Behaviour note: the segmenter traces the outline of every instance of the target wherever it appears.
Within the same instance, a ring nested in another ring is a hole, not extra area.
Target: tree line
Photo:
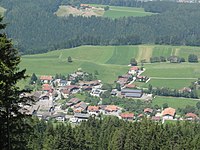
[[[39,0],[18,0],[14,1],[8,0],[2,0],[0,5],[7,9],[5,16],[5,22],[9,24],[5,30],[8,36],[15,39],[14,43],[16,47],[20,49],[21,53],[25,54],[36,53],[42,53],[57,49],[76,47],[82,45],[132,45],[145,43],[179,45],[188,45],[199,46],[200,41],[198,24],[200,24],[200,9],[199,4],[177,4],[176,8],[167,9],[171,11],[165,11],[161,13],[150,16],[142,17],[124,17],[117,19],[113,19],[93,16],[89,17],[76,16],[71,15],[67,17],[58,17],[54,14],[60,5],[71,1],[67,1]],[[166,3],[159,3],[156,9],[160,9]],[[145,10],[150,6],[151,2],[145,3]],[[149,9],[148,11],[153,11]]]
[[[47,122],[35,120],[33,127],[33,132],[27,138],[28,144],[26,145],[28,149],[39,149],[72,150],[122,150],[145,149],[150,149],[154,150],[159,149],[199,149],[200,147],[200,123],[191,122],[193,123],[185,122],[180,122],[178,121],[174,124],[168,124],[164,125],[145,119],[140,122],[131,122],[120,120],[116,117],[105,117],[100,119],[90,118],[86,123],[85,121],[78,125],[73,128],[68,124],[56,123],[52,124],[52,121]]]

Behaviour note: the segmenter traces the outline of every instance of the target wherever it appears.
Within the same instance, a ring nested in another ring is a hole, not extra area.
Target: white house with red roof
[[[129,70],[129,72],[128,73],[133,75],[139,72],[139,68],[136,66],[132,66]]]
[[[173,120],[175,116],[176,112],[177,111],[173,108],[169,107],[170,108],[165,108],[162,112],[162,116],[164,120]]]
[[[44,76],[46,75],[42,76],[41,75],[40,79],[42,83],[50,83],[53,79],[53,77],[51,76]]]
[[[100,112],[100,110],[99,106],[88,106],[87,111],[90,115],[93,115],[98,116]]]

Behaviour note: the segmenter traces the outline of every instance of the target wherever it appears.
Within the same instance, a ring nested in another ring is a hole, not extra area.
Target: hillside
[[[136,58],[138,62],[145,59],[149,62],[150,57],[155,56],[161,56],[168,57],[174,55],[178,56],[183,57],[187,60],[188,55],[192,53],[198,55],[200,59],[200,47],[172,46],[148,45],[140,45],[138,46],[83,46],[75,48],[54,51],[43,54],[31,55],[26,55],[22,57],[21,68],[26,68],[29,74],[35,73],[38,75],[43,75],[47,74],[54,75],[57,73],[67,74],[72,72],[80,68],[84,70],[93,73],[96,69],[99,73],[98,78],[103,80],[105,82],[113,83],[114,80],[116,80],[117,76],[126,73],[130,67],[128,65],[132,57]],[[160,81],[167,81],[173,87],[180,88],[174,81],[178,82],[180,86],[187,85],[199,77],[200,69],[198,62],[194,64],[186,62],[179,64],[172,64],[168,62],[166,63],[157,63],[149,64],[151,63],[145,63],[144,66],[146,70],[144,74],[145,75],[156,78],[151,80],[151,82],[154,82],[155,86],[162,86],[166,83]],[[67,59],[71,55],[73,62],[68,64]],[[174,78],[179,78],[179,80],[172,79]]]
[[[110,6],[110,10],[105,12],[104,17],[94,16],[89,17],[68,15],[68,17],[59,17],[54,14],[59,10],[59,6],[65,5],[70,2],[73,7],[82,4],[82,1],[68,0],[61,0],[57,1],[53,0],[9,0],[4,0],[0,2],[0,6],[4,7],[7,10],[5,14],[5,22],[9,24],[6,29],[6,32],[10,38],[14,39],[15,46],[24,54],[33,54],[42,53],[57,49],[70,48],[76,47],[82,45],[133,45],[149,43],[154,44],[183,45],[191,45],[196,46],[200,45],[199,38],[200,32],[198,26],[200,23],[200,10],[199,4],[178,4],[172,3],[173,7],[169,6],[169,9],[162,10],[161,8],[166,6],[165,3],[156,2],[151,5],[151,3],[144,3],[144,9],[142,4],[137,4],[135,0],[133,5],[125,5],[129,6],[141,7],[139,8]],[[158,14],[152,15],[148,12],[144,12],[144,10],[148,11],[161,12]],[[155,5],[154,11],[148,8]],[[122,17],[124,16],[131,16],[129,17]]]

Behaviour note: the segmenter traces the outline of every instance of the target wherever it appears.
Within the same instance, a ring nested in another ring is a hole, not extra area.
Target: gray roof
[[[88,114],[79,113],[75,113],[74,116],[76,118],[89,118],[90,115]]]
[[[86,109],[88,105],[86,103],[82,102],[80,105],[81,108]]]
[[[126,93],[142,93],[142,90],[134,89],[122,89],[121,92]]]
[[[125,93],[125,96],[128,97],[140,98],[142,95],[141,93]]]

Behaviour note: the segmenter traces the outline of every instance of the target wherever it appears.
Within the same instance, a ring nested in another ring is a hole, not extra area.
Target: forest
[[[54,13],[61,4],[79,5],[81,3],[98,3],[92,0],[82,1],[75,1],[61,0],[57,1],[51,0],[33,0],[35,1],[27,0],[2,0],[0,3],[1,6],[7,9],[5,13],[5,18],[4,22],[8,24],[6,30],[8,37],[12,37],[16,48],[19,48],[22,54],[41,53],[57,49],[70,48],[82,45],[132,45],[144,43],[178,45],[188,45],[199,46],[200,40],[199,34],[200,32],[199,28],[200,20],[200,9],[199,4],[179,4],[172,2],[150,2],[138,4],[134,1],[127,0],[126,3],[120,3],[121,1],[102,1],[101,4],[142,7],[147,11],[155,12],[158,13],[151,16],[141,17],[124,17],[117,19],[113,19],[93,16],[89,17],[76,16],[71,15],[68,17],[57,17]]]
[[[23,147],[25,149],[30,149],[61,150],[122,150],[145,149],[151,150],[166,149],[176,149],[178,150],[185,149],[189,150],[200,149],[200,134],[198,134],[200,131],[200,124],[196,122],[177,122],[173,124],[164,124],[164,125],[159,122],[153,122],[144,118],[142,121],[132,122],[120,120],[116,117],[107,117],[96,119],[91,117],[87,122],[83,122],[80,124],[73,127],[69,124],[65,124],[57,122],[52,123],[52,121],[46,122],[42,120],[34,119],[30,123],[33,125],[30,133],[23,136],[22,139],[25,139]]]

